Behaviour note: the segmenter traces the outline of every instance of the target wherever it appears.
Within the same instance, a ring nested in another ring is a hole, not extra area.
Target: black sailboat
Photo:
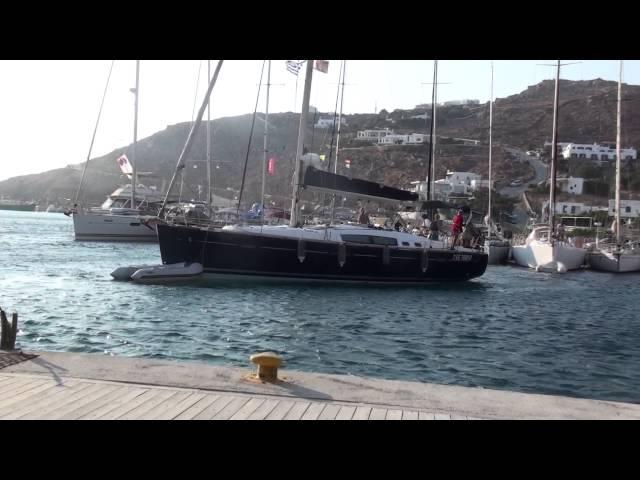
[[[313,61],[309,60],[307,64],[302,112],[300,122],[296,168],[294,175],[294,190],[290,225],[228,226],[221,229],[203,226],[191,226],[162,223],[156,226],[163,264],[202,264],[204,276],[222,278],[298,279],[336,282],[411,285],[445,281],[465,281],[482,275],[486,269],[488,257],[484,251],[459,247],[447,248],[444,242],[393,230],[382,230],[363,225],[325,225],[306,227],[299,224],[299,199],[301,189],[387,201],[403,202],[419,200],[414,193],[364,180],[354,179],[308,166],[301,160],[313,67]],[[194,125],[190,139],[197,129],[201,118],[201,114]],[[181,159],[188,148],[189,139]],[[182,167],[179,159],[177,170]]]

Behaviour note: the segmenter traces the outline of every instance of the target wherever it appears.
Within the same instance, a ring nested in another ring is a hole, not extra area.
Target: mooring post
[[[8,322],[5,311],[0,308],[0,350],[12,351],[15,350],[15,345],[17,333],[18,319],[18,315],[15,311],[12,315],[12,320],[11,324]]]
[[[282,358],[273,352],[264,352],[251,355],[250,357],[250,361],[258,366],[256,377],[263,381],[272,382],[278,381],[278,369],[282,364]]]

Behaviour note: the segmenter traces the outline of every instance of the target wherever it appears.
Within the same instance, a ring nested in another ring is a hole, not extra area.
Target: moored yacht
[[[623,64],[620,60],[620,72],[618,86],[617,117],[616,156],[616,182],[615,205],[615,216],[613,227],[615,234],[615,242],[602,244],[598,243],[589,254],[589,263],[592,269],[597,270],[620,273],[627,272],[640,272],[640,246],[637,241],[633,242],[623,239],[622,233],[623,227],[621,216],[620,194],[621,190],[621,124],[622,74]]]
[[[564,236],[555,230],[555,213],[556,205],[555,198],[557,158],[557,133],[559,90],[560,61],[557,61],[556,71],[553,118],[553,124],[552,149],[550,171],[550,188],[548,224],[544,225],[535,225],[523,244],[512,246],[512,255],[514,260],[518,265],[536,269],[536,271],[542,271],[563,273],[569,270],[575,270],[581,268],[584,264],[586,253],[585,249],[573,246],[564,240]]]
[[[308,60],[294,176],[293,198],[289,225],[261,225],[229,226],[219,229],[197,225],[193,226],[159,223],[157,229],[163,265],[188,265],[196,263],[202,266],[204,278],[241,279],[277,279],[338,282],[364,284],[420,285],[443,281],[464,281],[480,276],[485,272],[488,255],[481,250],[460,247],[448,248],[443,243],[408,233],[378,229],[363,225],[334,225],[306,227],[300,221],[300,193],[302,189],[336,195],[391,202],[417,202],[418,194],[318,169],[311,165],[305,167],[302,159],[306,119],[308,111],[313,61]],[[187,151],[201,121],[202,108],[182,152]],[[176,172],[183,168],[183,154],[178,160]],[[212,80],[205,101],[213,88]]]
[[[162,196],[155,189],[139,184],[136,189],[136,208],[132,208],[131,200],[132,196],[131,185],[125,185],[115,190],[99,208],[80,209],[72,212],[74,228],[75,239],[93,241],[156,242],[157,238],[155,228],[145,225],[145,220],[153,217],[157,214],[162,202]]]

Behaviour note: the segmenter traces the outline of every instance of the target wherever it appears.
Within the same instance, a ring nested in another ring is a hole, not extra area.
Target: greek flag
[[[323,73],[328,73],[329,63],[329,61],[325,60],[315,60],[315,69]]]
[[[286,60],[286,67],[289,72],[297,76],[301,68],[304,61],[300,61],[298,62],[290,60]]]

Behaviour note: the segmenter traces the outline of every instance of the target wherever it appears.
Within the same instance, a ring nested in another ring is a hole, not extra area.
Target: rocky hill
[[[388,127],[399,133],[428,132],[430,110],[417,108],[410,110],[381,111],[377,114],[346,115],[347,127],[342,128],[339,171],[406,189],[411,181],[425,179],[429,150],[428,145],[405,146],[397,145],[380,147],[355,140],[357,130]],[[520,177],[527,179],[533,174],[528,164],[515,161],[503,146],[525,149],[538,148],[551,138],[554,81],[544,81],[518,94],[496,100],[494,108],[494,171],[499,185]],[[559,141],[594,142],[615,140],[617,83],[598,79],[587,81],[560,81]],[[438,107],[437,178],[441,178],[447,169],[487,174],[489,105]],[[215,194],[231,198],[237,194],[241,181],[252,119],[251,114],[212,121]],[[0,183],[0,194],[17,200],[36,200],[42,205],[50,204],[67,205],[78,187],[83,163],[38,174],[11,178]],[[294,113],[270,114],[269,121],[270,155],[276,158],[276,174],[268,177],[266,189],[276,203],[286,206],[290,193],[299,115]],[[140,181],[162,187],[170,179],[190,128],[189,122],[170,126],[138,143],[137,170],[153,172],[157,176]],[[99,203],[120,184],[127,181],[119,172],[115,159],[123,153],[130,154],[130,145],[90,161],[81,198],[88,203]],[[206,189],[205,170],[205,128],[203,124],[192,149],[182,184],[184,198],[204,197]],[[640,86],[624,86],[623,141],[625,145],[640,147]],[[249,152],[244,198],[249,204],[258,198],[264,122],[258,115]],[[306,145],[309,150],[333,158],[335,154],[335,141],[330,130],[313,128],[314,114],[309,119]],[[453,138],[473,139],[482,142],[477,147]],[[351,170],[345,170],[344,159],[351,160]]]

